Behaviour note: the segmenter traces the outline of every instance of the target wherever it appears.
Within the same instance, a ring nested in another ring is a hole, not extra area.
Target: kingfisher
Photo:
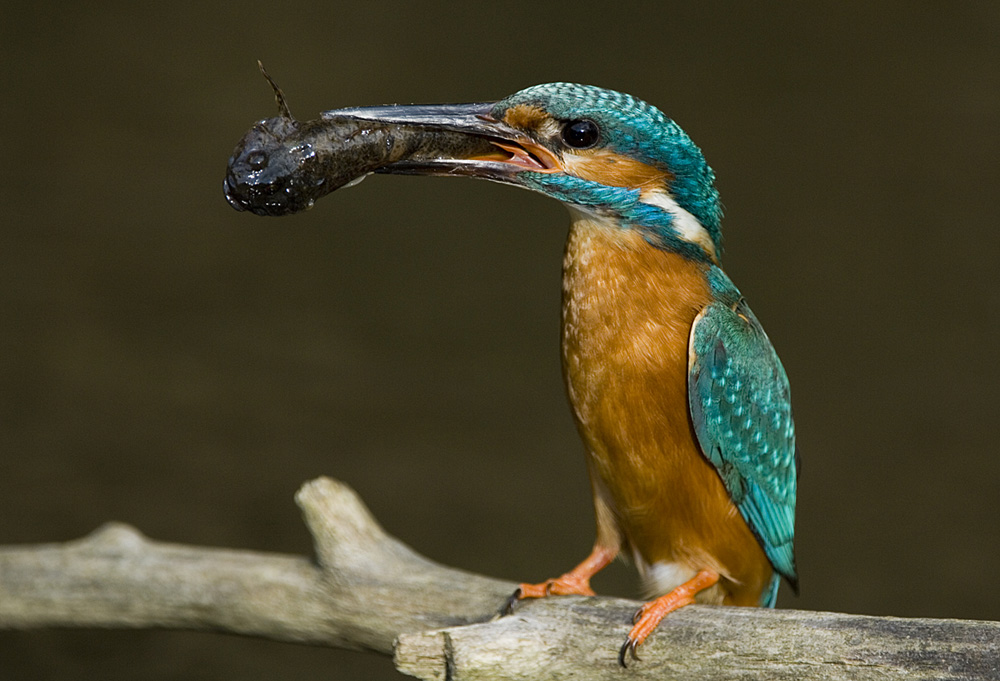
[[[798,463],[787,376],[770,341],[740,292],[722,268],[721,206],[712,169],[689,136],[657,108],[628,94],[581,84],[551,83],[526,88],[498,102],[461,105],[395,105],[326,111],[324,119],[388,125],[401,136],[425,136],[420,152],[395,159],[372,172],[479,177],[536,191],[564,203],[572,217],[563,257],[561,353],[565,384],[576,426],[584,444],[596,519],[596,538],[590,555],[566,573],[539,583],[522,583],[508,602],[506,611],[522,600],[559,595],[594,595],[589,580],[620,554],[633,558],[649,599],[638,612],[617,658],[624,667],[666,614],[694,602],[773,608],[781,576],[798,589],[793,544]]]

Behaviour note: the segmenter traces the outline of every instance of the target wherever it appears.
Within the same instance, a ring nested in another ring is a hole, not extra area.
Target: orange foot
[[[719,573],[709,570],[702,570],[694,577],[669,593],[643,605],[635,614],[633,621],[634,625],[619,652],[619,662],[622,667],[627,667],[626,656],[631,655],[634,659],[639,660],[636,650],[653,631],[667,614],[684,606],[692,604],[697,593],[716,584],[720,578]]]
[[[582,595],[591,596],[595,595],[589,584],[591,577],[607,565],[617,554],[617,550],[613,549],[595,546],[591,553],[587,558],[571,571],[557,578],[550,579],[538,584],[521,584],[508,599],[501,610],[501,614],[510,614],[519,600],[530,598],[541,598],[550,595]]]

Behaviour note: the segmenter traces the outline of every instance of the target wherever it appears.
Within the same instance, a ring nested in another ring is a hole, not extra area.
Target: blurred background
[[[791,379],[802,458],[796,540],[803,595],[782,592],[781,607],[906,616],[1000,619],[997,420],[1000,340],[998,185],[1000,170],[1000,6],[992,0],[954,4],[850,1],[812,3],[437,3],[41,3],[0,9],[0,142],[0,545],[77,539],[109,519],[127,522],[160,541],[307,554],[311,544],[291,497],[301,482],[324,473],[354,485],[388,530],[436,561],[513,580],[542,580],[572,566],[589,551],[594,528],[582,453],[563,394],[558,351],[561,251],[569,220],[563,207],[539,195],[472,180],[378,177],[328,197],[302,216],[268,220],[232,210],[223,199],[222,178],[232,148],[253,121],[275,114],[273,98],[254,61],[262,58],[300,119],[350,104],[491,101],[535,83],[566,79],[624,90],[657,105],[686,128],[714,166],[725,205],[726,267],[768,330]],[[385,657],[181,631],[0,631],[0,678],[13,679],[398,678]],[[599,591],[634,596],[632,569],[618,564],[594,580]]]

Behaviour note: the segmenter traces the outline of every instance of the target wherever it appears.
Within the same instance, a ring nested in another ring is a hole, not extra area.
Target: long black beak
[[[496,122],[491,120],[490,113],[495,103],[483,103],[422,105],[390,105],[342,108],[323,112],[320,116],[324,119],[346,118],[392,124],[420,126],[468,133],[495,134]]]
[[[520,172],[559,172],[559,159],[527,134],[491,117],[492,103],[446,105],[379,106],[331,110],[314,121],[298,122],[283,108],[279,117],[259,121],[241,140],[229,162],[225,184],[226,199],[238,210],[249,210],[260,215],[283,215],[310,208],[317,198],[374,173],[472,176],[515,185]]]
[[[517,175],[526,170],[538,172],[556,172],[561,169],[557,157],[532,139],[525,133],[494,118],[491,113],[495,103],[426,105],[395,105],[347,108],[328,111],[321,114],[324,120],[344,119],[397,126],[400,134],[427,139],[427,146],[408,156],[378,168],[374,172],[392,174],[454,175],[477,177],[505,183],[516,183]]]

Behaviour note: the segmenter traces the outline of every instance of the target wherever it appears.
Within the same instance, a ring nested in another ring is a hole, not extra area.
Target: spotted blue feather
[[[734,503],[758,539],[775,570],[796,587],[797,579],[793,550],[796,485],[795,436],[790,404],[788,379],[768,337],[734,285],[720,269],[713,267],[709,279],[716,299],[699,314],[691,331],[688,385],[689,403],[693,425],[703,453],[717,470]],[[762,596],[762,605],[774,605],[776,583]]]

